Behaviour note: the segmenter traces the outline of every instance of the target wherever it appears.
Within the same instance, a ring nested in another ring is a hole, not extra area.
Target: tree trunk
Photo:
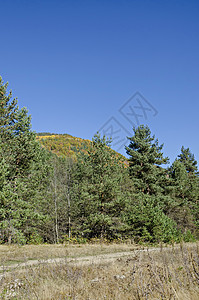
[[[56,166],[54,166],[54,200],[55,216],[55,229],[56,241],[54,242],[59,243],[59,239],[58,224],[58,220],[57,205],[57,186],[56,177],[55,170]]]

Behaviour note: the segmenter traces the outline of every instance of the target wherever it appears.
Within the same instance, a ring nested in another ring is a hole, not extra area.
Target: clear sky
[[[153,134],[158,138],[160,143],[164,143],[164,154],[170,156],[171,163],[180,152],[181,146],[189,147],[199,161],[199,141],[198,136],[199,116],[199,1],[188,0],[152,1],[143,0],[139,1],[127,0],[86,0],[82,1],[52,0],[0,0],[0,22],[1,26],[0,43],[0,73],[4,81],[9,81],[9,87],[18,98],[20,107],[26,106],[32,116],[33,131],[42,132],[67,133],[81,138],[91,139],[95,132],[101,129],[101,133],[113,131],[116,135],[113,140],[116,144],[115,149],[119,148],[119,143],[127,133],[132,134],[132,125],[148,124]],[[121,147],[120,151],[124,153]]]

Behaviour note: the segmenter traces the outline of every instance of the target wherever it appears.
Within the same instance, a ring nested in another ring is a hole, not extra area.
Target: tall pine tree
[[[156,194],[162,190],[161,185],[165,180],[166,176],[166,171],[161,166],[168,163],[169,160],[168,157],[164,158],[162,151],[163,145],[158,146],[158,141],[155,136],[151,136],[151,132],[148,126],[141,125],[137,128],[134,128],[134,134],[132,137],[128,137],[130,143],[128,147],[126,147],[126,151],[129,157],[129,174],[132,179],[136,189],[139,192],[150,195]]]
[[[126,150],[129,157],[129,175],[133,183],[135,190],[135,192],[131,199],[126,209],[126,221],[129,227],[129,232],[139,240],[150,241],[163,241],[167,242],[177,236],[176,223],[166,215],[166,209],[171,201],[170,197],[165,194],[165,188],[168,184],[169,179],[167,175],[167,171],[161,166],[168,163],[168,157],[164,158],[162,151],[163,145],[159,146],[158,141],[155,136],[151,136],[151,132],[148,126],[141,125],[137,128],[134,128],[134,135],[128,138],[130,143]]]
[[[109,141],[104,138],[106,137],[100,138],[100,135],[95,135],[92,142],[92,146],[88,153],[81,156],[77,163],[74,178],[74,191],[76,191],[75,196],[73,210],[76,214],[76,220],[78,220],[76,226],[77,230],[82,232],[84,236],[90,238],[94,237],[103,238],[112,238],[120,235],[122,229],[121,212],[124,207],[124,197],[121,192],[122,179],[122,175],[125,167],[119,160],[115,153],[109,148]]]
[[[47,183],[48,171],[47,163],[48,159],[48,153],[37,143],[35,133],[31,131],[31,119],[27,112],[26,108],[19,109],[16,99],[12,100],[12,93],[7,93],[7,84],[4,84],[0,76],[0,152],[1,164],[3,165],[1,177],[0,220],[0,228],[2,240],[10,242],[15,241],[26,242],[30,235],[37,230],[37,226],[45,219],[40,209],[40,200],[44,201],[45,194],[44,190]]]

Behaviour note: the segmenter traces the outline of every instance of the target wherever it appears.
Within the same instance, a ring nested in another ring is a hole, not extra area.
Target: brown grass
[[[27,245],[23,246],[13,245],[8,246],[6,245],[0,245],[0,265],[11,263],[20,262],[24,262],[28,260],[42,259],[72,257],[70,258],[91,255],[95,255],[102,254],[120,252],[127,252],[139,247],[129,244],[101,244],[86,244],[78,245],[68,244],[62,245],[64,244],[52,245]]]
[[[122,300],[135,299],[139,300],[144,299],[186,299],[195,300],[199,299],[199,256],[198,243],[190,245],[182,245],[178,247],[145,252],[141,250],[135,251],[128,257],[120,258],[113,262],[109,263],[93,264],[85,266],[78,265],[74,266],[67,263],[61,263],[47,264],[41,263],[35,267],[26,267],[22,270],[16,270],[1,279],[1,284],[0,293],[2,299],[83,299],[88,300],[115,299]]]

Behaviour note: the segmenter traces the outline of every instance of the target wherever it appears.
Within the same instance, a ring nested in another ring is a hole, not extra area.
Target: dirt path
[[[135,250],[128,252],[120,252],[104,254],[89,256],[85,256],[74,258],[67,257],[63,258],[46,259],[34,260],[28,260],[25,262],[17,263],[10,265],[0,266],[0,272],[3,274],[0,274],[0,279],[6,274],[13,270],[26,267],[40,264],[53,263],[58,264],[63,263],[71,265],[80,266],[89,265],[94,264],[109,263],[113,262],[118,259],[130,256],[130,257],[134,256],[138,253],[140,252],[155,251],[160,251],[160,248],[148,248],[150,249]]]

